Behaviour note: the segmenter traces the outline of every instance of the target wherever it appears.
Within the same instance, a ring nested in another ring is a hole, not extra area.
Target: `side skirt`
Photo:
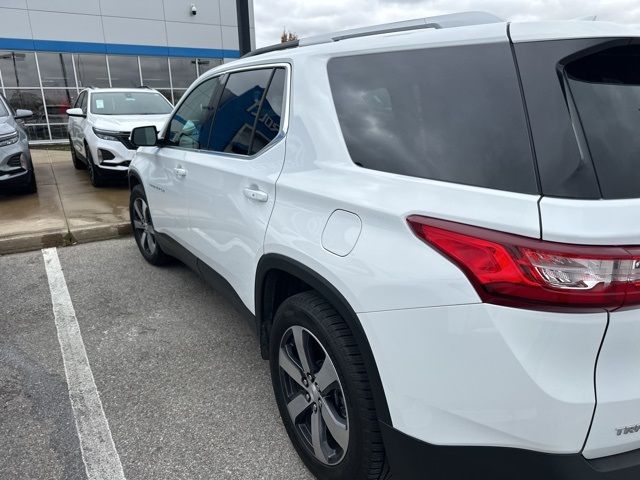
[[[253,331],[257,333],[256,326],[256,318],[244,304],[233,288],[226,279],[183,246],[178,242],[168,235],[156,232],[157,241],[164,252],[180,261],[197,273],[217,292],[224,296],[245,319],[249,324]]]

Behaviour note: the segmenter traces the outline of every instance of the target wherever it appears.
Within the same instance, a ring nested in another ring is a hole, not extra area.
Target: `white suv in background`
[[[259,337],[261,352],[269,360],[276,401],[290,439],[308,468],[320,479],[367,479],[616,480],[640,478],[640,170],[640,30],[614,24],[582,21],[505,23],[488,14],[465,13],[320,36],[268,48],[207,72],[187,91],[159,138],[154,126],[132,130],[132,142],[140,146],[130,167],[131,217],[138,247],[146,260],[157,265],[175,256],[235,299]]]
[[[92,184],[97,187],[103,186],[109,178],[126,178],[126,172],[135,152],[135,148],[130,141],[131,130],[136,126],[147,125],[155,125],[159,130],[163,127],[172,109],[172,105],[161,93],[146,87],[138,88],[89,88],[81,92],[73,108],[66,111],[69,117],[68,129],[73,163],[77,169],[88,169]]]

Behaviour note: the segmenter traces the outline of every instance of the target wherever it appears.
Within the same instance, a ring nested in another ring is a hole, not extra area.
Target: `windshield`
[[[108,92],[92,93],[91,98],[90,112],[95,114],[102,115],[142,115],[167,114],[172,111],[172,106],[161,94],[154,92]]]
[[[566,66],[567,79],[583,128],[586,141],[597,175],[603,198],[621,198],[640,197],[640,45],[611,48],[574,61]]]

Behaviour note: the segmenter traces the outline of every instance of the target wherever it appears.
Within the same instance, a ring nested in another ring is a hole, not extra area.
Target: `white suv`
[[[176,256],[237,300],[259,337],[262,354],[269,359],[276,401],[291,441],[310,470],[320,479],[424,478],[429,479],[640,479],[640,246],[640,134],[640,30],[596,21],[505,23],[485,14],[469,13],[320,36],[261,51],[206,73],[186,93],[158,141],[154,127],[134,129],[131,140],[140,147],[130,167],[131,218],[140,252],[154,265]]]
[[[91,182],[96,187],[103,186],[109,178],[126,178],[129,164],[135,154],[135,148],[130,141],[131,130],[135,127],[143,125],[155,125],[159,130],[164,126],[172,109],[171,103],[161,94],[155,90],[144,87],[138,88],[89,88],[81,92],[73,108],[66,111],[69,117],[68,128],[73,165],[78,169],[88,169]]]

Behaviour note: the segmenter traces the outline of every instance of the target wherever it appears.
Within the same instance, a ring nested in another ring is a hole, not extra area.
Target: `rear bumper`
[[[470,446],[439,446],[420,441],[381,422],[381,429],[386,450],[394,480],[425,478],[432,480],[469,480],[480,479],[505,480],[628,480],[640,478],[640,449],[618,455],[588,461],[582,454],[553,454],[513,448]]]
[[[607,313],[553,313],[502,307],[485,304],[465,305],[360,313],[359,317],[377,363],[393,426],[408,435],[434,445],[492,446],[563,454],[574,454],[582,451],[588,434],[596,402],[594,387],[594,367],[607,324]]]

